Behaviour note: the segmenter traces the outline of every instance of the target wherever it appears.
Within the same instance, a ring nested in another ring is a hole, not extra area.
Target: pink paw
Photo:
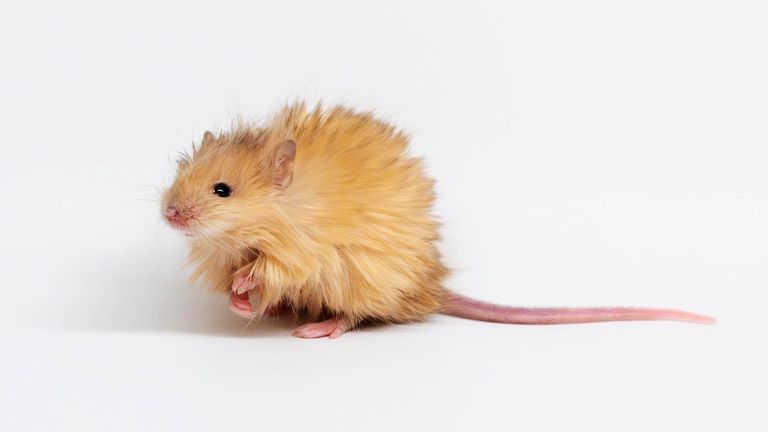
[[[306,324],[297,328],[293,333],[294,336],[301,338],[320,338],[327,337],[331,339],[337,338],[350,328],[349,324],[345,321],[341,319],[331,319],[320,322]]]
[[[234,278],[232,285],[232,289],[233,293],[240,295],[245,293],[255,288],[256,288],[257,284],[256,280],[252,276],[248,274],[238,275]]]
[[[241,294],[237,294],[233,292],[230,296],[229,308],[231,312],[241,317],[250,319],[254,317],[254,315],[250,301],[249,296],[247,292]]]

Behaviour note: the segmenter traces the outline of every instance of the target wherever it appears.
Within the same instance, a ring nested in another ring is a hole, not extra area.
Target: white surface
[[[0,5],[1,239],[0,430],[296,430],[755,431],[767,429],[765,309],[768,255],[768,110],[766,10],[762,2],[520,2],[455,4],[447,2],[322,2],[306,1],[209,5],[65,3]],[[156,189],[172,178],[174,156],[209,128],[225,127],[234,116],[260,117],[289,99],[342,101],[377,112],[414,133],[413,153],[425,156],[431,173],[440,180],[438,211],[445,223],[443,252],[456,273],[449,286],[482,299],[521,305],[644,305],[686,308],[720,317],[717,327],[664,323],[625,323],[548,327],[503,326],[438,317],[417,325],[365,329],[333,341],[290,338],[291,322],[267,323],[242,331],[243,322],[226,311],[226,302],[186,283],[183,240],[160,222]]]

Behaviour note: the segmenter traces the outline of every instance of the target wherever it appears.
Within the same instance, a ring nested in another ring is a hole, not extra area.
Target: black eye
[[[224,183],[218,183],[213,186],[213,188],[212,192],[216,195],[223,198],[230,196],[231,192],[231,187]]]

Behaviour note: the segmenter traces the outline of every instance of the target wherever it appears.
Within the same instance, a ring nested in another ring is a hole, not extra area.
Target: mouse
[[[448,290],[444,285],[449,272],[437,247],[440,224],[433,212],[435,197],[434,180],[426,175],[423,160],[408,155],[409,137],[404,131],[376,117],[373,113],[340,106],[308,105],[300,102],[287,105],[259,124],[242,122],[215,134],[209,131],[178,159],[174,181],[161,194],[161,213],[169,225],[188,237],[192,282],[200,281],[213,292],[229,296],[229,310],[249,321],[289,312],[303,321],[292,334],[301,338],[335,338],[366,323],[407,323],[420,321],[436,313],[480,321],[514,324],[557,324],[641,320],[670,320],[706,324],[715,323],[712,317],[675,309],[620,307],[575,308],[553,307],[513,307],[484,302]]]

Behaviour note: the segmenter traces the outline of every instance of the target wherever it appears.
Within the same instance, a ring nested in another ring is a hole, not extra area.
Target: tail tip
[[[695,314],[690,314],[685,320],[685,321],[697,324],[708,325],[715,325],[719,324],[719,320],[715,317],[711,316]]]

